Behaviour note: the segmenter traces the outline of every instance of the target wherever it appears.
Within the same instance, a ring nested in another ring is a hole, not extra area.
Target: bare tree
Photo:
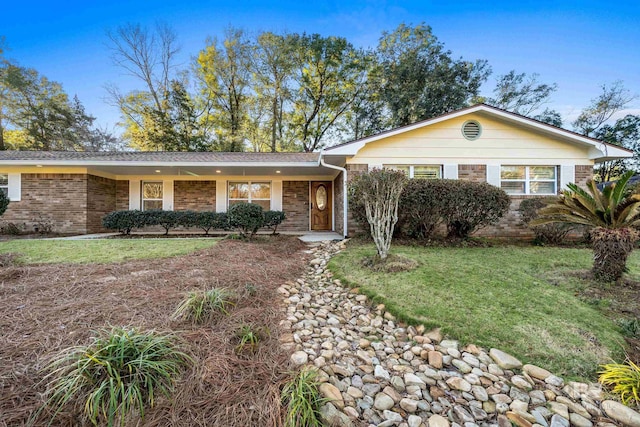
[[[387,258],[393,235],[394,228],[398,218],[398,206],[400,196],[407,182],[407,176],[401,171],[395,171],[387,169],[374,169],[373,171],[360,175],[353,181],[351,190],[354,197],[360,200],[364,205],[368,222],[369,222],[371,235],[376,245],[379,257],[382,261]]]

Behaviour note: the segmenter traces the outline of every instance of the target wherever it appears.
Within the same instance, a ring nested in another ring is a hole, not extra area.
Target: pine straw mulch
[[[157,397],[155,408],[146,412],[143,424],[132,419],[129,425],[164,426],[279,426],[280,420],[279,385],[287,376],[288,353],[279,344],[279,323],[284,317],[281,298],[276,290],[278,286],[301,275],[305,265],[304,244],[294,237],[278,236],[252,243],[225,240],[212,247],[189,255],[157,260],[144,260],[102,265],[80,265],[68,264],[3,267],[0,271],[0,426],[21,426],[42,405],[42,369],[54,353],[71,346],[88,344],[93,331],[112,326],[133,326],[146,330],[173,331],[184,341],[187,351],[196,361],[193,368],[182,377],[175,390],[172,401]],[[187,290],[224,287],[235,291],[239,298],[228,316],[220,316],[213,324],[198,326],[171,320],[170,316]],[[270,332],[253,355],[236,355],[235,348],[237,344],[236,332],[242,324],[253,324]],[[70,410],[54,422],[56,426],[83,425]],[[46,425],[50,416],[44,413],[34,425]],[[245,287],[248,283],[256,287],[252,296]]]

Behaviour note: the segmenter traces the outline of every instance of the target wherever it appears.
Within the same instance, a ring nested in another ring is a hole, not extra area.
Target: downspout
[[[325,163],[323,156],[323,150],[321,150],[319,158],[319,162],[322,166],[327,168],[341,171],[343,175],[343,236],[346,238],[348,234],[348,228],[347,230],[348,222],[348,203],[347,180],[347,172],[346,168],[341,167]]]

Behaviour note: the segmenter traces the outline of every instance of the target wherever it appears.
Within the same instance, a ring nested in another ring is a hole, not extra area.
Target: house
[[[346,184],[354,175],[375,167],[385,167],[403,170],[413,179],[462,179],[488,183],[504,189],[513,199],[511,210],[498,226],[483,230],[484,234],[499,236],[522,236],[528,233],[518,220],[517,207],[523,198],[558,194],[570,181],[583,185],[592,177],[594,163],[633,156],[631,151],[496,108],[480,104],[407,126],[331,147],[319,153],[129,152],[44,152],[0,151],[0,187],[13,200],[2,220],[29,223],[40,214],[52,219],[55,231],[67,233],[90,233],[102,231],[101,218],[108,212],[127,209],[204,210],[226,211],[229,206],[241,202],[258,203],[266,209],[286,211],[287,219],[279,228],[286,231],[333,230],[346,235],[353,232],[357,226],[348,216]]]

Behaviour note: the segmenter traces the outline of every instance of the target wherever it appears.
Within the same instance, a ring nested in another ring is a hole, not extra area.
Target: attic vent
[[[481,133],[481,128],[480,124],[476,121],[468,121],[463,124],[462,128],[462,132],[464,137],[469,140],[474,140],[478,139]]]

